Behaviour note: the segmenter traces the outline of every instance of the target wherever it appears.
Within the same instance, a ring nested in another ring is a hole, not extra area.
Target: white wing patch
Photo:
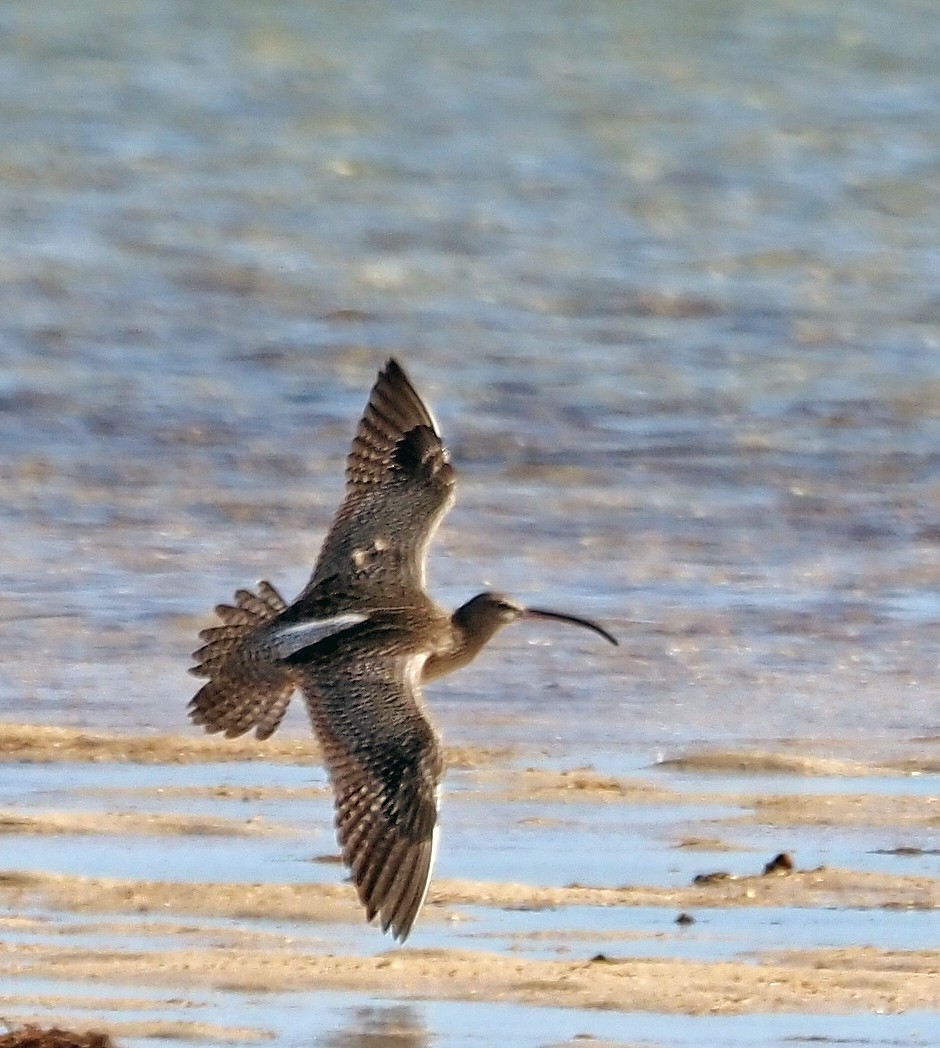
[[[328,638],[367,620],[369,615],[357,613],[347,613],[327,619],[303,621],[277,630],[272,637],[279,658],[287,658]]]
[[[389,540],[382,536],[377,536],[370,546],[353,549],[351,556],[355,568],[360,571],[367,570],[380,559],[382,554],[391,548]]]

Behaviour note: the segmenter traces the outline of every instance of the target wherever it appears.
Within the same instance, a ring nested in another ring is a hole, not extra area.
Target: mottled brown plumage
[[[224,732],[227,737],[237,737],[254,728],[259,739],[266,739],[277,729],[297,685],[290,675],[285,673],[275,653],[265,641],[263,626],[274,621],[288,606],[270,583],[263,581],[258,584],[258,594],[242,589],[235,593],[235,605],[218,604],[214,610],[224,625],[201,630],[199,637],[207,643],[192,654],[198,664],[189,672],[209,679],[189,705],[191,716],[196,724],[204,724],[209,731]]]
[[[615,638],[591,621],[555,612],[526,608],[499,594],[482,593],[449,616],[424,592],[427,545],[454,498],[454,474],[433,417],[399,365],[390,359],[377,378],[347,459],[345,496],[327,535],[309,583],[289,607],[267,581],[258,584],[257,593],[239,589],[234,604],[215,608],[222,625],[203,630],[193,674],[209,678],[190,703],[190,717],[208,731],[238,736],[252,729],[265,739],[278,727],[294,690],[302,691],[335,794],[337,834],[344,860],[370,921],[378,915],[383,930],[404,941],[424,902],[434,857],[439,791],[443,768],[439,741],[424,712],[420,685],[469,662],[502,626],[523,617],[555,618],[590,628],[615,645]]]

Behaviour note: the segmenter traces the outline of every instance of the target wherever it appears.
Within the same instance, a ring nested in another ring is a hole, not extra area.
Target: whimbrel
[[[483,592],[449,615],[429,598],[425,589],[425,562],[429,542],[454,499],[455,475],[432,414],[398,364],[390,359],[376,380],[347,459],[345,497],[333,521],[308,584],[290,606],[268,581],[236,592],[233,604],[215,608],[222,624],[203,630],[192,674],[209,678],[189,704],[191,718],[207,730],[235,738],[253,729],[260,740],[277,730],[295,689],[303,693],[335,795],[335,824],[343,858],[369,921],[378,916],[383,930],[404,941],[422,906],[428,888],[437,839],[438,804],[443,767],[440,742],[425,713],[421,685],[470,662],[499,629],[519,619],[553,619],[589,628],[614,645],[617,639],[596,623],[573,615],[524,606],[499,593]]]

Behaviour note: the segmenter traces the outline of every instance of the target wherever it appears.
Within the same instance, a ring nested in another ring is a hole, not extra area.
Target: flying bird
[[[582,626],[617,644],[610,632],[588,619],[545,609],[527,608],[501,593],[482,592],[449,615],[426,594],[425,564],[429,543],[454,499],[455,475],[434,418],[399,364],[391,358],[377,376],[347,459],[345,496],[328,532],[309,582],[289,606],[269,582],[235,592],[234,603],[215,607],[221,624],[202,630],[192,674],[208,679],[189,704],[190,717],[207,731],[237,737],[251,730],[262,740],[276,732],[295,690],[303,694],[335,796],[335,823],[340,849],[369,922],[378,916],[383,931],[404,942],[425,900],[435,855],[443,762],[440,741],[426,714],[421,686],[470,662],[499,629],[521,619],[551,619]]]

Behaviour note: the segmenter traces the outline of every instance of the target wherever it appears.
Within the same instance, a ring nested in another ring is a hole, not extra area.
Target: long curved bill
[[[526,608],[521,615],[522,618],[534,618],[549,619],[566,622],[586,628],[596,633],[613,645],[618,646],[619,642],[611,633],[592,620],[568,614],[545,609],[531,608]]]

